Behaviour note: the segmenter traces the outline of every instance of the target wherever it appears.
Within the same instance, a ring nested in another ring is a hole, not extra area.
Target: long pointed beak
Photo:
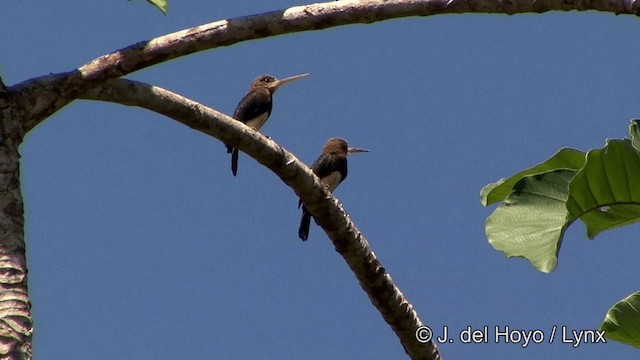
[[[369,150],[357,148],[351,147],[349,147],[348,150],[349,153],[357,153],[366,152],[370,152]]]
[[[302,74],[281,79],[277,80],[273,85],[274,90],[277,89],[283,85],[289,83],[307,76],[311,74],[308,73],[304,73],[306,74]]]

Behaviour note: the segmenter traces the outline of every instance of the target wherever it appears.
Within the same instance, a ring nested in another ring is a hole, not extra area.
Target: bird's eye
[[[271,81],[271,79],[269,78],[264,78],[263,77],[262,82],[266,83],[270,83]]]

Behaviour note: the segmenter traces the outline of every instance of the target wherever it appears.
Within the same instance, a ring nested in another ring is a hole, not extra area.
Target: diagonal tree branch
[[[347,0],[305,5],[259,14],[218,21],[169,34],[135,44],[97,58],[71,72],[49,75],[28,80],[12,87],[11,91],[28,95],[18,99],[23,104],[22,108],[31,107],[24,127],[27,131],[56,111],[89,90],[110,79],[114,79],[162,62],[201,51],[234,44],[245,41],[304,31],[317,30],[352,24],[366,24],[396,18],[456,13],[494,13],[511,14],[532,12],[539,13],[548,11],[595,10],[623,14],[639,15],[640,2],[633,0],[515,0],[509,1],[495,0]]]
[[[293,155],[268,138],[227,116],[193,101],[161,88],[142,83],[122,79],[112,81],[84,95],[83,98],[119,103],[125,105],[142,107],[174,119],[185,125],[237,147],[267,167],[277,175],[299,196],[320,225],[332,241],[336,249],[343,257],[374,305],[399,338],[407,353],[413,359],[440,359],[438,349],[432,341],[420,342],[416,340],[416,332],[423,325],[412,306],[393,282],[390,276],[378,261],[365,238],[351,221],[339,203],[305,164],[301,162]]]

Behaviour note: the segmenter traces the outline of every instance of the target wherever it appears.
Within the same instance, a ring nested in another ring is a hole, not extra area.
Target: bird
[[[270,115],[272,110],[272,97],[276,90],[283,85],[307,76],[310,74],[307,73],[289,77],[282,79],[278,79],[271,75],[265,74],[258,77],[253,81],[247,93],[238,104],[232,117],[257,131],[259,131],[266,122]],[[238,158],[238,149],[226,144],[227,153],[231,153],[232,159],[231,167],[233,175],[237,176]]]
[[[348,174],[347,157],[349,153],[369,152],[369,150],[351,147],[349,147],[346,140],[339,138],[330,138],[323,146],[321,154],[317,160],[312,164],[311,169],[313,172],[327,188],[332,193],[340,183],[346,179]],[[308,238],[311,216],[306,207],[302,203],[301,199],[298,205],[299,209],[302,205],[302,216],[298,232],[299,238],[305,242]]]

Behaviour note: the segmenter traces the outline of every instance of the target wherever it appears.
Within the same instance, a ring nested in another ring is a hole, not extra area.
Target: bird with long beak
[[[241,100],[237,106],[233,116],[233,118],[241,122],[257,131],[259,131],[266,122],[270,115],[272,110],[272,97],[276,90],[283,85],[307,76],[310,74],[306,73],[282,79],[278,79],[271,75],[261,75],[253,81],[248,92]],[[227,145],[227,153],[232,153],[232,162],[231,166],[233,175],[236,176],[238,164],[238,149]]]
[[[349,153],[369,152],[369,150],[349,147],[346,140],[339,138],[332,138],[327,141],[323,147],[320,157],[313,163],[311,168],[313,172],[328,189],[332,193],[340,183],[346,179],[348,174],[347,157]],[[300,199],[298,207],[302,206],[302,216],[298,233],[300,239],[304,241],[307,240],[310,226],[311,215]]]

